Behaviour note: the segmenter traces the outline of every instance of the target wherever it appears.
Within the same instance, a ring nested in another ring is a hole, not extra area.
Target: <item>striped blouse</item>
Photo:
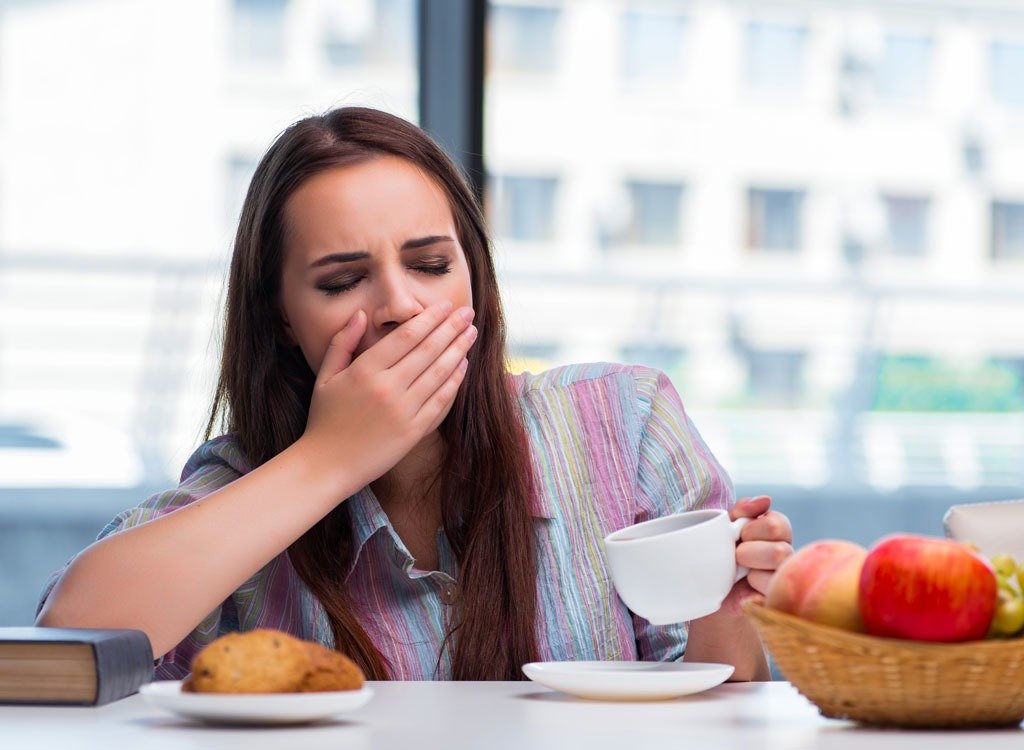
[[[703,507],[728,508],[734,499],[730,480],[700,438],[667,376],[655,370],[634,366],[587,364],[559,368],[537,375],[509,376],[524,415],[537,484],[531,513],[535,530],[538,605],[536,627],[538,656],[543,660],[678,660],[686,646],[686,625],[654,626],[627,610],[611,586],[602,551],[603,536],[627,525],[668,514]],[[448,648],[440,655],[459,567],[441,529],[437,533],[438,570],[420,570],[367,486],[348,499],[357,552],[346,582],[360,621],[398,680],[450,679],[452,672]],[[183,679],[197,650],[225,632],[270,627],[331,646],[334,640],[326,613],[282,553],[250,578],[158,663],[157,678]],[[101,538],[169,513],[229,484],[251,469],[234,438],[226,434],[200,446],[185,465],[179,487],[155,495],[114,518],[100,533]],[[43,602],[60,575],[59,571],[46,583]]]

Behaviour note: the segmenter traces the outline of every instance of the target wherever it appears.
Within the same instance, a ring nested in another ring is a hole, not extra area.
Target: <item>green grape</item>
[[[991,561],[996,572],[1000,577],[1008,578],[1018,572],[1016,562],[1011,554],[1000,554],[993,557]]]
[[[990,629],[990,633],[1001,636],[1013,636],[1024,627],[1024,597],[1009,595],[1000,590],[996,609]]]
[[[1020,592],[1012,579],[997,574],[996,578],[997,582],[997,590],[1006,592],[1013,596],[1017,596]]]
[[[1024,565],[1023,563],[1016,575],[1018,585],[1023,592],[1024,590]]]

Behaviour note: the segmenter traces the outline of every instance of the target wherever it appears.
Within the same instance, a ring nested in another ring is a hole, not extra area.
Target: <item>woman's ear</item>
[[[289,348],[297,347],[298,343],[294,336],[290,323],[286,315],[282,312],[280,315],[280,324],[278,328],[278,335],[280,340]]]

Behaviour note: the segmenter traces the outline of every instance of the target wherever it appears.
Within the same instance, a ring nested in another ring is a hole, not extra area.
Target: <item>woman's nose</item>
[[[371,317],[374,325],[380,330],[387,330],[398,326],[416,315],[424,309],[423,305],[418,301],[410,284],[404,273],[399,271],[389,271],[382,275],[375,302],[375,308]]]

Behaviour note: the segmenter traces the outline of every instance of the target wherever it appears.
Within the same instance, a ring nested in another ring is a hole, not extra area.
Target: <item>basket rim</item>
[[[883,637],[848,630],[815,622],[778,610],[768,607],[763,596],[757,595],[744,600],[740,606],[745,613],[752,618],[803,630],[810,633],[833,638],[841,638],[851,643],[873,648],[886,647],[895,648],[917,653],[924,652],[934,652],[936,648],[942,649],[947,656],[956,656],[959,652],[965,655],[969,652],[976,655],[980,651],[1005,652],[1008,647],[1024,648],[1024,636],[1004,638],[995,638],[958,642],[923,641]]]

